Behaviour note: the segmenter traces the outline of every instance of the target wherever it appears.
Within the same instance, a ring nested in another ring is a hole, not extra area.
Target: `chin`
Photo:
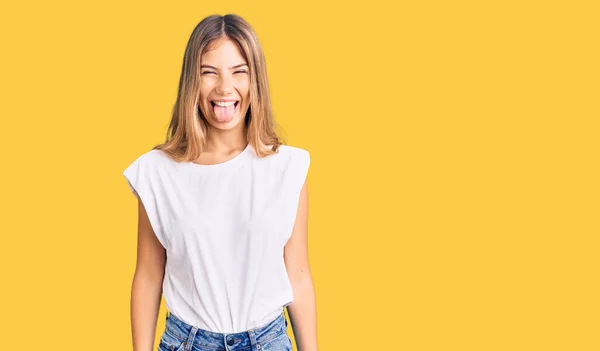
[[[238,116],[234,116],[234,117],[231,121],[227,122],[219,122],[216,118],[216,117],[211,115],[208,120],[209,120],[209,123],[213,128],[221,130],[230,130],[235,129],[239,127],[243,127],[244,123],[244,118],[242,118]]]

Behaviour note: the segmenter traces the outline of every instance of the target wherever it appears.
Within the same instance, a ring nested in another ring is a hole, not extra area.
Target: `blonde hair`
[[[204,52],[211,49],[212,44],[223,38],[229,39],[236,43],[242,55],[249,65],[250,87],[250,104],[244,120],[244,126],[248,142],[255,150],[257,155],[262,157],[277,153],[280,145],[285,144],[284,140],[278,136],[275,130],[280,128],[274,120],[270,99],[265,57],[255,32],[247,22],[239,16],[234,14],[221,15],[212,15],[205,18],[195,27],[188,41],[184,56],[177,97],[173,110],[172,115],[165,142],[154,147],[165,152],[173,159],[179,162],[190,162],[196,160],[205,148],[209,125],[199,106],[199,96],[200,58]]]

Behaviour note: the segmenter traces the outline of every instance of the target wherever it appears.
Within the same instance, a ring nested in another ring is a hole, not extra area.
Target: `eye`
[[[239,73],[237,72],[242,73],[248,73],[248,72],[244,70],[240,70],[233,73]]]
[[[204,71],[206,72],[202,72],[202,75],[209,74],[215,74],[215,72],[209,71]]]

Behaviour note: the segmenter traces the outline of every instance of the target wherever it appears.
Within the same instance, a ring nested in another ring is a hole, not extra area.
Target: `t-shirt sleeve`
[[[141,199],[149,219],[152,228],[156,236],[165,249],[167,242],[160,215],[160,203],[157,197],[156,189],[153,184],[151,166],[147,162],[146,155],[142,155],[128,166],[122,173],[126,180],[130,191],[137,197]]]
[[[310,165],[310,153],[306,150],[301,149],[296,158],[294,162],[294,183],[293,187],[294,189],[294,193],[298,198],[304,183],[305,183]]]
[[[300,198],[300,194],[307,177],[311,161],[310,154],[307,150],[301,149],[296,153],[294,154],[290,164],[289,201],[286,202],[284,219],[285,227],[283,239],[285,243],[291,236],[296,219]]]

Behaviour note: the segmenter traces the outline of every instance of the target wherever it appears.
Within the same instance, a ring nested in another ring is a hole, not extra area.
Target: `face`
[[[229,39],[219,39],[211,50],[204,53],[201,57],[200,80],[200,98],[199,102],[203,113],[211,127],[223,130],[235,129],[244,127],[244,119],[250,103],[249,98],[250,81],[249,68],[246,61],[241,54],[236,44]]]

